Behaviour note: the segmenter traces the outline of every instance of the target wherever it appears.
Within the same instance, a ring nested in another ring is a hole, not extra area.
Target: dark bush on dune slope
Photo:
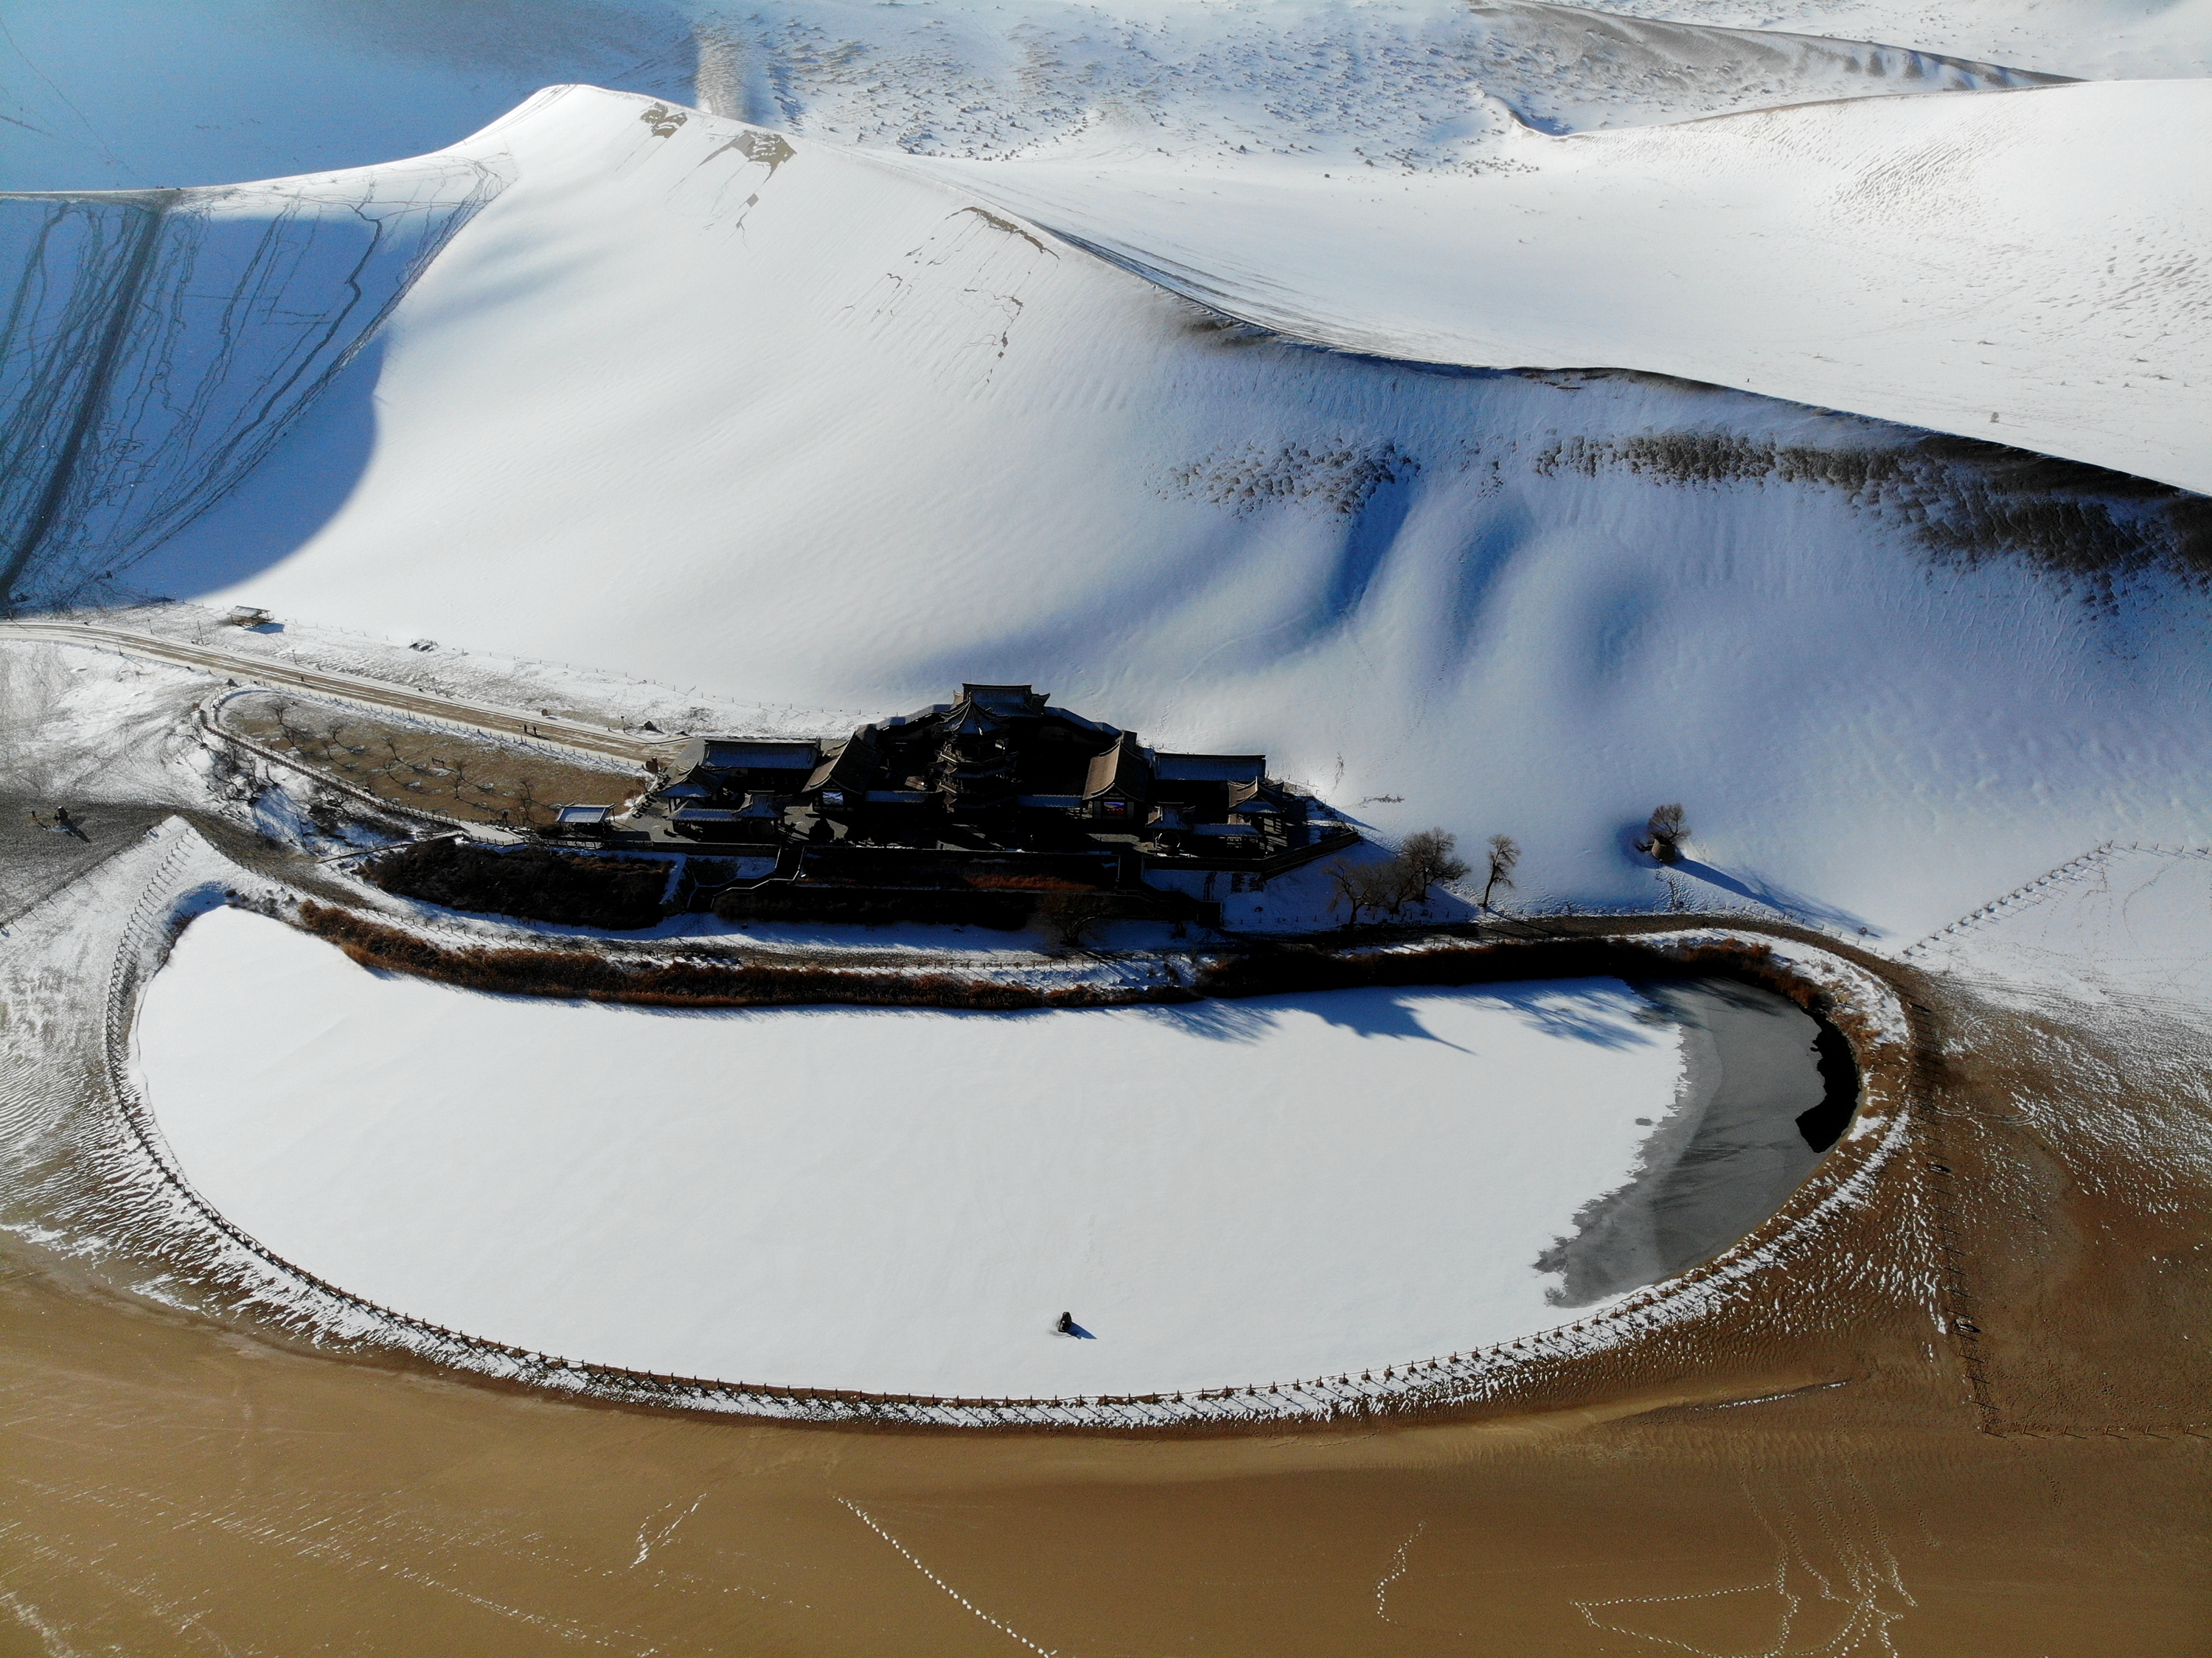
[[[633,930],[653,926],[662,919],[660,899],[667,880],[667,866],[657,861],[568,853],[533,847],[503,852],[461,841],[444,840],[413,844],[376,861],[364,872],[371,881],[394,895],[442,906],[570,926],[588,926],[610,930]]]

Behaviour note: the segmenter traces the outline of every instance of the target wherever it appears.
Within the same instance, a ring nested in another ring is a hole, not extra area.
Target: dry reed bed
[[[305,900],[295,913],[299,926],[338,946],[357,963],[489,993],[708,1009],[815,1004],[948,1007],[992,1011],[1165,1004],[1377,987],[1444,986],[1600,976],[1651,979],[1708,975],[1735,978],[1776,991],[1860,1045],[1874,1035],[1832,992],[1779,960],[1771,946],[1729,937],[1660,947],[1608,937],[1456,941],[1403,950],[1375,951],[1351,943],[1261,944],[1198,957],[1190,983],[1039,987],[1006,981],[773,963],[639,962],[581,949],[454,945],[340,908]]]

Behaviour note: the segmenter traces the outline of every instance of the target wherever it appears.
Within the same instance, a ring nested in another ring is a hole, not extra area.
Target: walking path
[[[684,739],[663,735],[631,733],[550,715],[444,695],[367,677],[278,662],[257,653],[230,650],[133,629],[88,622],[0,621],[0,640],[20,638],[107,648],[123,654],[190,667],[258,685],[286,688],[397,713],[431,718],[500,737],[519,737],[641,767],[648,756],[670,755]]]

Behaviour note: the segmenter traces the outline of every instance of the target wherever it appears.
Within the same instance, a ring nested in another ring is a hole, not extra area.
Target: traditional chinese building
[[[592,839],[775,856],[782,877],[905,887],[1038,883],[1135,891],[1146,887],[1212,900],[1223,871],[1240,875],[1239,887],[1351,844],[1358,836],[1326,806],[1267,774],[1265,756],[1181,753],[1148,748],[1138,734],[1059,708],[1030,686],[966,683],[956,700],[862,726],[842,740],[820,744],[729,737],[696,738],[636,812],[591,826]]]

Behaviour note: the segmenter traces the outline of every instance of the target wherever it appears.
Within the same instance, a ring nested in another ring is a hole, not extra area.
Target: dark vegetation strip
[[[941,975],[876,974],[806,965],[739,963],[726,965],[695,961],[629,962],[589,950],[447,946],[345,910],[310,902],[302,902],[298,915],[306,929],[336,944],[358,963],[483,992],[703,1009],[802,1005],[927,1005],[1006,1011],[1042,1007],[1195,999],[1190,992],[1170,986],[1142,993],[1072,987],[1045,993],[1030,987]]]
[[[1616,440],[1577,438],[1552,443],[1534,458],[1534,470],[1542,476],[1618,470],[1676,484],[1779,482],[1832,487],[1863,506],[1903,518],[1921,544],[1938,556],[1971,566],[1990,557],[2019,556],[2047,573],[2086,583],[2093,599],[2110,604],[2119,585],[2158,568],[2200,590],[2212,586],[2212,498],[2125,473],[1978,440],[1930,433],[1895,446],[1791,445],[1715,433],[1672,432]]]
[[[811,1005],[929,1006],[987,1011],[1176,1004],[1362,987],[1455,987],[1532,980],[1608,977],[1638,980],[1720,977],[1757,985],[1790,999],[1816,1020],[1824,1099],[1799,1121],[1802,1133],[1819,1150],[1833,1144],[1855,1113],[1862,1080],[1852,1038],[1871,1039],[1826,993],[1777,962],[1770,946],[1727,939],[1664,951],[1616,938],[1571,938],[1474,941],[1386,952],[1313,944],[1264,944],[1196,961],[1189,984],[1032,986],[941,974],[866,972],[807,964],[626,960],[591,950],[450,946],[345,909],[307,901],[298,910],[301,926],[341,947],[356,963],[489,993],[703,1009]]]
[[[377,857],[361,872],[366,879],[393,895],[458,910],[610,931],[636,931],[656,926],[672,910],[661,902],[672,866],[667,860],[568,852],[546,847],[496,848],[463,841],[441,839],[411,844]],[[728,890],[712,899],[712,913],[726,921],[975,926],[1010,932],[1041,918],[1071,941],[1091,925],[1113,919],[1192,920],[1206,907],[1177,894],[1104,892],[1051,876],[945,875],[942,885],[875,887],[825,878]],[[716,866],[718,860],[691,855],[694,872]]]
[[[414,843],[379,859],[362,872],[371,882],[394,895],[448,908],[613,931],[653,927],[664,918],[661,900],[670,873],[666,861],[562,853],[534,847],[499,853],[447,839]]]
[[[830,887],[811,883],[804,886],[782,885],[723,893],[714,901],[713,914],[726,921],[738,922],[848,923],[878,926],[900,922],[925,925],[973,925],[1005,932],[1018,930],[1029,922],[1036,901],[1032,895],[1017,891],[916,889],[888,890]]]

